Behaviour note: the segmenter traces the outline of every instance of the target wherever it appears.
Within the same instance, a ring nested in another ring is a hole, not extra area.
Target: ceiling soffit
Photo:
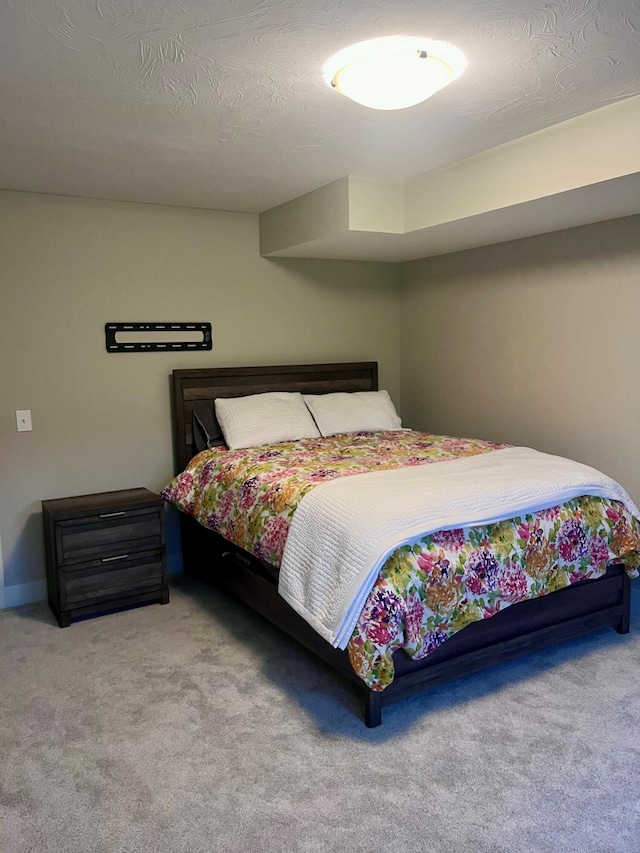
[[[260,214],[260,245],[263,256],[326,257],[398,261],[438,254],[640,213],[640,95],[600,109],[443,168],[402,182],[386,182],[350,176]]]

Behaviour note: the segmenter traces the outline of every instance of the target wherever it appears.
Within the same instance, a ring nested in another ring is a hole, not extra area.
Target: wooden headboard
[[[310,394],[378,390],[378,375],[377,362],[357,362],[353,363],[317,364],[228,368],[182,369],[173,371],[173,419],[176,473],[181,472],[194,454],[192,427],[192,414],[194,409],[213,407],[216,397],[234,397],[274,391],[294,391]]]

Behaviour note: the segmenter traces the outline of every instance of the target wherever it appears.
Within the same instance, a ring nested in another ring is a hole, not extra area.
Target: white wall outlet
[[[16,418],[17,430],[18,432],[27,431],[32,431],[32,427],[31,410],[16,410]]]

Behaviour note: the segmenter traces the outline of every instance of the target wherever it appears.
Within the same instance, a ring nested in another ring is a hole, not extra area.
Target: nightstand
[[[158,496],[143,488],[42,501],[49,604],[61,627],[69,627],[71,619],[135,604],[158,602],[166,605],[169,601],[165,549],[164,501]]]

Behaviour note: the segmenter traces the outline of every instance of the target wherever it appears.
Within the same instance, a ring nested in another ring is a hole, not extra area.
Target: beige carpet
[[[198,582],[182,578],[173,582],[170,606],[155,605],[80,622],[61,631],[44,605],[0,613],[0,853],[217,853],[291,851],[411,851],[432,853],[638,853],[640,849],[640,591],[635,588],[632,634],[620,637],[611,629],[455,683],[384,710],[382,728],[366,730],[351,686],[254,614]]]

